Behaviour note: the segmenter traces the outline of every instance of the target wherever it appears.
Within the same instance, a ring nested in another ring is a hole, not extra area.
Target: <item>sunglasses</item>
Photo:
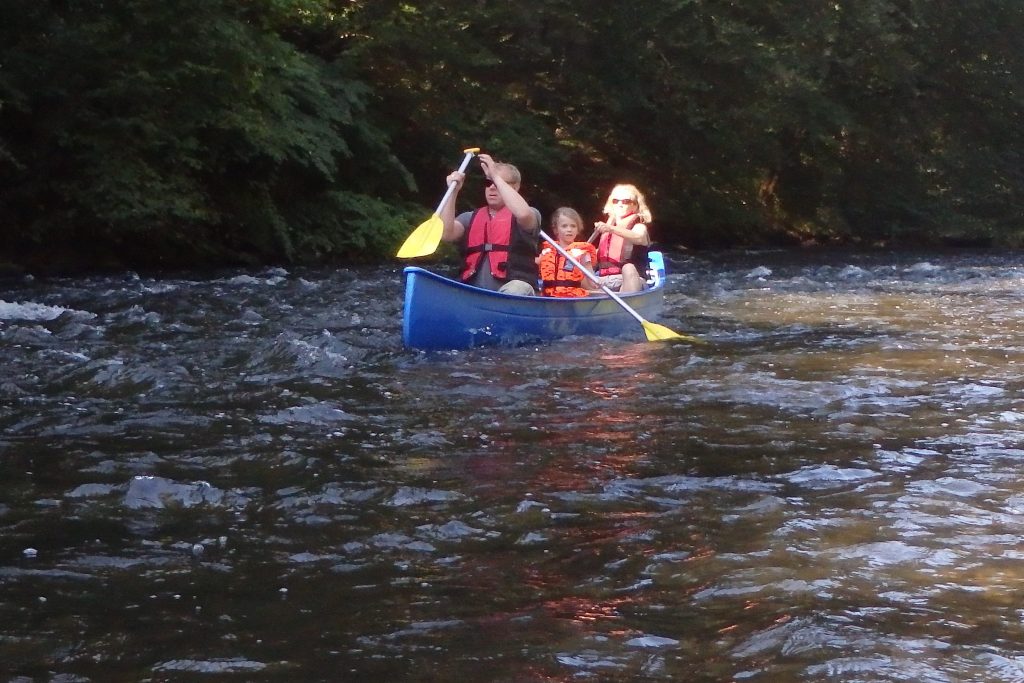
[[[485,178],[484,182],[484,186],[488,188],[494,186],[494,181],[489,178]]]
[[[630,204],[634,203],[635,199],[627,199],[613,198],[610,200],[612,204]]]

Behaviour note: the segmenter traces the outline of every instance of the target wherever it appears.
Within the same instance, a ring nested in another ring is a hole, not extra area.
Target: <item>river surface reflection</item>
[[[539,346],[425,354],[401,348],[399,271],[266,270],[197,277],[106,277],[6,282],[0,298],[0,675],[2,681],[1024,681],[1024,398],[1024,254],[962,253],[754,253],[672,255],[664,325],[708,339],[707,346],[580,338]]]

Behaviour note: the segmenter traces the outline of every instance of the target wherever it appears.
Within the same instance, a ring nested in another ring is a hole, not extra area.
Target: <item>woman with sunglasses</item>
[[[529,205],[519,192],[521,177],[517,168],[511,164],[495,162],[489,154],[480,154],[478,158],[485,177],[485,206],[455,216],[455,200],[465,180],[465,174],[457,171],[447,176],[446,183],[456,185],[455,191],[440,213],[443,224],[442,240],[458,244],[463,257],[461,280],[475,286],[504,293],[528,296],[536,294],[535,286],[538,280],[537,257],[538,232],[541,222],[540,212]]]
[[[599,238],[597,272],[600,281],[609,288],[624,293],[640,291],[644,286],[644,280],[648,267],[648,249],[651,243],[647,226],[653,218],[643,195],[633,184],[618,184],[611,190],[603,210],[607,217],[605,221],[595,222],[595,233]]]

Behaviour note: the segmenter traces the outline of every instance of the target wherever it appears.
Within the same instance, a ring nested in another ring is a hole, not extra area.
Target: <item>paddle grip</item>
[[[458,172],[464,173],[474,155],[478,152],[480,148],[469,148],[464,151],[465,155],[463,160],[458,169]],[[450,183],[435,212],[435,215],[440,214],[445,205],[448,201],[453,193],[456,186],[455,182]]]
[[[464,173],[469,164],[469,163],[479,150],[481,148],[469,148],[463,151],[465,155],[463,160],[459,167],[458,171]]]

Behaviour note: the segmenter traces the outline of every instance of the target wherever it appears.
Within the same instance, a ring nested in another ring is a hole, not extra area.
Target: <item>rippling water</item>
[[[1021,392],[1024,351],[1024,255],[973,253],[894,255],[759,253],[673,257],[664,324],[710,341],[702,346],[577,338],[546,346],[424,354],[400,346],[400,271],[236,271],[219,277],[116,277],[6,282],[0,303],[0,681],[676,681],[1024,681],[1024,403]]]

